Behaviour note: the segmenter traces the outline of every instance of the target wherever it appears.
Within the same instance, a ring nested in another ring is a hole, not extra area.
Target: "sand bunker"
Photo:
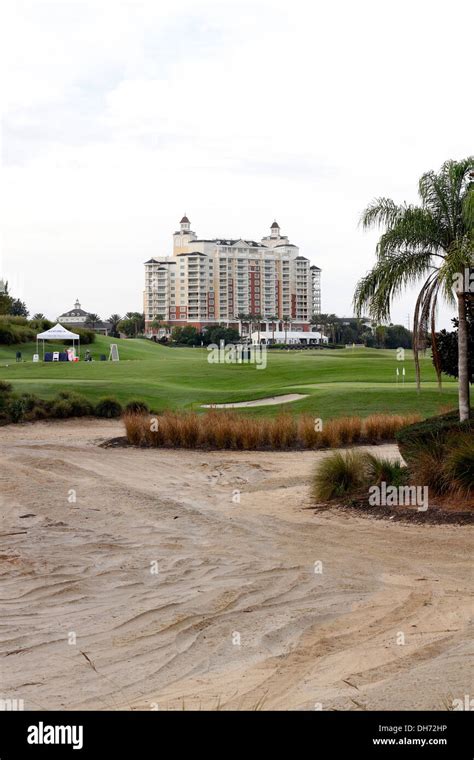
[[[203,404],[201,408],[228,408],[251,407],[275,405],[296,401],[307,397],[307,394],[298,394],[288,394],[247,401],[231,403]]]
[[[0,431],[1,510],[0,549],[1,604],[0,671],[2,698],[22,698],[26,709],[256,709],[322,709],[444,710],[451,699],[473,693],[468,659],[472,537],[470,528],[447,525],[408,525],[331,510],[314,513],[309,496],[309,478],[322,452],[215,452],[98,447],[98,443],[124,432],[120,421],[70,420],[4,427]],[[367,447],[383,456],[398,456],[396,446]]]

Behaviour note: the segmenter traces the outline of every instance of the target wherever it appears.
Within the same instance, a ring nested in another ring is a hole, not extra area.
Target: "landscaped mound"
[[[474,418],[460,422],[456,412],[450,413],[416,423],[398,431],[396,437],[401,452],[412,474],[412,479],[421,484],[428,486],[431,492],[437,495],[454,494],[469,497],[474,493]]]
[[[259,449],[275,450],[302,449],[312,449],[341,446],[357,443],[376,443],[393,439],[396,431],[420,418],[416,415],[372,415],[364,420],[359,417],[346,417],[330,420],[320,426],[319,421],[310,415],[294,416],[285,412],[273,418],[253,418],[229,412],[213,411],[200,415],[193,412],[167,412],[158,416],[136,413],[128,413],[124,415],[127,440],[130,444],[142,446],[254,450]]]
[[[450,509],[472,510],[474,506],[474,420],[460,423],[455,413],[449,414],[419,422],[398,430],[395,435],[407,464],[380,459],[366,452],[354,451],[333,453],[317,465],[313,478],[312,495],[317,503],[335,502],[339,504],[363,507],[402,508],[409,507],[419,512],[426,512],[434,497],[436,505]],[[422,501],[407,504],[402,498],[414,496]]]

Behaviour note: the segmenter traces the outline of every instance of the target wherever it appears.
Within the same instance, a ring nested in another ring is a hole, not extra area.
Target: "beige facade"
[[[299,249],[281,234],[277,222],[272,223],[270,234],[260,241],[227,239],[199,239],[186,216],[180,221],[180,228],[173,236],[173,255],[164,257],[154,257],[145,263],[144,309],[147,332],[152,332],[151,323],[158,315],[170,325],[192,324],[199,327],[217,323],[237,325],[244,321],[240,315],[261,315],[264,323],[275,317],[279,320],[289,318],[298,329],[309,330],[312,315],[320,312],[320,268],[311,265],[308,259],[299,255]]]

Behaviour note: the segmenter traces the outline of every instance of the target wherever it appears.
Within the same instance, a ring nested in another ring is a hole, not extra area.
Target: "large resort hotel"
[[[144,309],[147,334],[157,332],[152,326],[152,321],[158,317],[170,326],[192,325],[200,329],[217,323],[241,329],[244,320],[242,315],[261,315],[262,331],[275,329],[274,321],[278,330],[283,330],[283,321],[291,321],[291,331],[311,331],[311,317],[321,313],[321,269],[299,254],[299,248],[282,235],[276,221],[271,225],[270,234],[259,241],[239,239],[200,239],[190,228],[190,221],[185,215],[180,221],[180,229],[173,234],[173,255],[163,257],[154,257],[145,263]]]

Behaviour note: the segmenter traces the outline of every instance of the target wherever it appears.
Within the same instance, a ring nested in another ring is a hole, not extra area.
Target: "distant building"
[[[94,326],[86,324],[88,317],[90,313],[82,309],[79,301],[77,298],[73,309],[58,316],[57,321],[65,326],[69,329],[74,328],[80,328],[92,330],[99,334],[108,335],[111,329],[111,324],[107,322],[97,321]]]
[[[157,331],[150,325],[158,315],[169,325],[192,325],[200,329],[213,324],[223,324],[245,330],[247,321],[241,315],[262,315],[261,324],[268,327],[273,318],[281,322],[285,317],[291,319],[294,330],[311,331],[311,317],[321,312],[321,268],[311,265],[309,259],[299,254],[299,248],[282,235],[278,223],[274,220],[269,233],[260,242],[246,239],[199,239],[191,229],[189,219],[185,215],[180,221],[180,229],[173,234],[173,256],[152,257],[145,265],[144,309],[147,334]]]
[[[251,337],[252,344],[256,345],[259,343],[264,345],[273,343],[278,344],[285,343],[291,345],[315,345],[328,343],[328,338],[321,333],[316,331],[310,331],[280,330],[270,331],[264,332],[252,332]]]

